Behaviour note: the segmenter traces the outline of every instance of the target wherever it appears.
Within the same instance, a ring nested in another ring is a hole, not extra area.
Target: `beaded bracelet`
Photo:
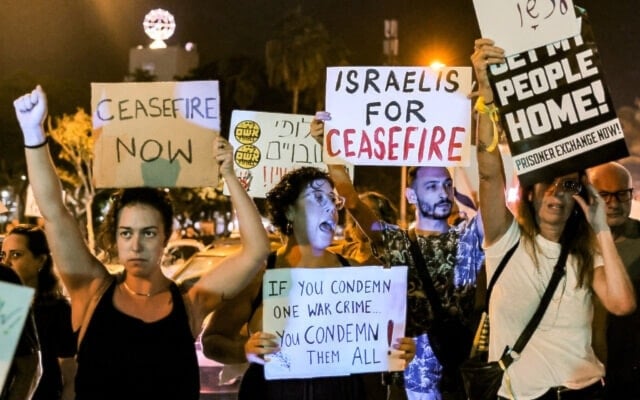
[[[492,141],[490,145],[486,147],[486,152],[493,152],[496,148],[498,144],[499,140],[499,135],[497,123],[499,122],[499,111],[497,107],[492,103],[494,102],[485,103],[483,96],[479,96],[475,104],[474,108],[478,113],[485,114],[489,116],[492,122],[493,126],[493,136]]]
[[[24,147],[28,149],[35,149],[43,147],[48,143],[48,137],[49,136],[45,137],[44,141],[38,144],[34,145],[29,145],[25,144]]]

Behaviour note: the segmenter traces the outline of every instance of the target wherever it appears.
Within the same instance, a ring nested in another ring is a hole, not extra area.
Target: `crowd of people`
[[[519,187],[518,199],[512,207],[506,198],[505,169],[499,147],[495,146],[496,121],[487,110],[495,102],[487,68],[505,62],[504,51],[490,39],[476,39],[471,58],[477,82],[477,165],[479,177],[478,214],[471,218],[455,218],[456,187],[449,168],[433,166],[409,167],[405,197],[416,213],[411,228],[399,228],[396,205],[378,192],[359,193],[342,165],[327,165],[327,171],[308,166],[286,173],[265,197],[271,221],[283,237],[283,246],[272,253],[260,214],[234,172],[232,145],[219,135],[212,147],[236,212],[242,247],[194,283],[180,286],[163,275],[159,263],[172,231],[174,217],[170,198],[163,189],[127,188],[114,192],[101,232],[101,244],[119,258],[125,270],[113,275],[88,247],[76,221],[65,207],[43,124],[47,111],[47,97],[40,86],[13,102],[23,135],[30,183],[42,216],[44,229],[31,225],[15,225],[1,244],[2,280],[34,287],[36,295],[1,399],[81,399],[144,398],[199,399],[199,375],[194,342],[200,334],[205,355],[223,363],[251,363],[241,382],[239,399],[367,399],[466,400],[459,369],[440,358],[433,328],[441,319],[454,320],[471,331],[476,327],[476,299],[509,249],[516,249],[496,282],[488,305],[490,322],[489,360],[497,360],[510,350],[532,316],[563,253],[567,255],[562,278],[541,321],[525,347],[506,371],[498,399],[640,399],[640,339],[634,333],[640,326],[639,312],[635,311],[640,289],[640,221],[630,218],[634,187],[630,172],[622,163],[612,162]],[[265,379],[264,364],[280,349],[276,334],[263,330],[263,278],[266,270],[278,268],[335,268],[361,265],[408,266],[406,336],[389,345],[407,365],[403,372],[272,380]],[[325,122],[332,117],[327,111],[317,113],[309,132],[322,145]],[[348,223],[344,242],[334,242],[340,210],[345,209]]]

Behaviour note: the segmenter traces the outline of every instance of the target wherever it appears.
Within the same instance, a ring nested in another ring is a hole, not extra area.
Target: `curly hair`
[[[289,206],[294,205],[301,192],[307,187],[315,181],[320,180],[328,181],[332,188],[335,187],[333,182],[328,173],[317,168],[313,167],[303,167],[289,172],[283,176],[278,184],[269,191],[266,196],[267,208],[272,224],[282,232],[287,235],[291,233],[288,230],[289,221],[286,215]]]
[[[582,287],[591,284],[593,272],[592,266],[594,261],[594,249],[600,249],[592,228],[588,222],[581,207],[576,203],[570,217],[565,223],[565,227],[560,239],[560,245],[569,247],[569,254],[576,256],[578,268],[578,286]],[[535,236],[541,231],[536,219],[536,213],[533,202],[528,199],[533,191],[534,185],[519,188],[519,196],[520,200],[517,204],[517,219],[523,235],[525,247],[537,264],[537,252],[535,248]],[[585,171],[579,171],[579,179],[584,185],[586,181]]]
[[[157,210],[162,215],[165,238],[165,245],[171,235],[174,215],[171,199],[168,192],[160,189],[139,187],[141,188],[132,188],[120,189],[111,196],[110,201],[111,203],[106,217],[100,228],[98,239],[102,247],[111,254],[115,251],[116,243],[116,233],[121,210],[125,207],[138,204],[149,206]]]
[[[42,266],[39,270],[37,276],[37,286],[35,295],[37,300],[41,300],[62,297],[62,288],[60,284],[59,279],[53,268],[53,263],[48,243],[43,229],[35,225],[29,224],[18,224],[7,235],[20,235],[26,238],[28,250],[36,257],[45,255],[46,259]]]

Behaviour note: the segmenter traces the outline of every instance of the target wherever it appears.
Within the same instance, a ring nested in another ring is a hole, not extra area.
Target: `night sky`
[[[406,65],[425,64],[437,58],[449,65],[468,65],[474,38],[479,35],[472,1],[392,0],[95,0],[0,0],[0,81],[5,89],[0,110],[5,128],[16,122],[6,120],[11,97],[39,82],[70,93],[76,104],[56,104],[55,99],[50,99],[52,112],[74,112],[77,106],[89,107],[90,82],[119,82],[127,73],[129,48],[150,43],[142,28],[142,21],[148,10],[164,7],[176,17],[177,29],[168,45],[182,45],[190,41],[198,46],[201,64],[235,55],[263,56],[266,39],[270,37],[273,26],[287,10],[300,4],[304,13],[313,16],[350,49],[353,65],[380,65],[382,58],[383,20],[394,17],[399,21],[400,63]],[[576,0],[576,4],[587,8],[601,53],[605,76],[616,106],[631,104],[638,93],[640,69],[635,63],[640,49],[640,12],[635,0]],[[0,139],[0,159],[20,148],[8,142],[22,141],[19,137],[7,137],[6,132]]]

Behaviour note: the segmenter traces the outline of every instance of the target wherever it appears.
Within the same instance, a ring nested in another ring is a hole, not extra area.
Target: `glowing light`
[[[447,66],[443,63],[437,60],[436,60],[432,62],[431,61],[430,68],[432,68],[434,70],[439,70]]]
[[[150,11],[145,17],[143,23],[143,27],[145,32],[150,38],[154,40],[149,47],[153,49],[165,48],[167,47],[164,41],[171,37],[175,31],[176,26],[174,16],[166,10],[158,8]]]

